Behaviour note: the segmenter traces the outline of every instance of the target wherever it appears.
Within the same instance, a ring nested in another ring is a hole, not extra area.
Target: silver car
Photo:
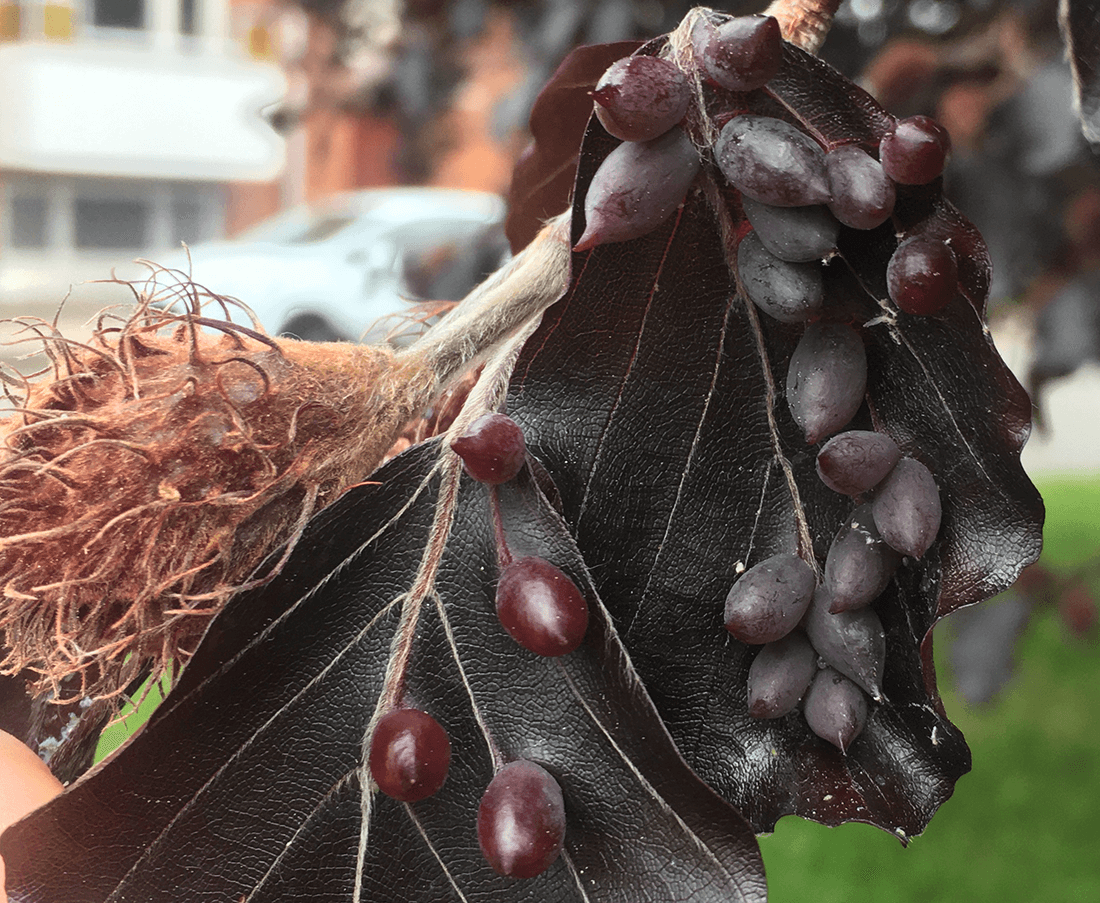
[[[334,196],[320,203],[291,209],[228,241],[199,244],[189,249],[190,260],[181,252],[157,262],[189,273],[193,281],[218,294],[236,297],[252,309],[269,332],[318,341],[381,339],[393,325],[384,319],[409,311],[415,301],[457,300],[508,258],[508,248],[503,232],[505,205],[498,195],[453,189],[417,188],[368,189]]]

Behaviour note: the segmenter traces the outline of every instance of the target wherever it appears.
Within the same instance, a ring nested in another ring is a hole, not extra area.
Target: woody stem
[[[766,10],[764,14],[773,16],[778,20],[784,39],[808,52],[816,54],[822,45],[831,26],[833,18],[840,4],[840,0],[774,0]]]

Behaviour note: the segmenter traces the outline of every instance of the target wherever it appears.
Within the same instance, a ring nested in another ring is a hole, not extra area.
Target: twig
[[[812,54],[816,54],[822,45],[832,24],[833,18],[840,4],[840,0],[776,0],[765,10],[765,14],[773,16],[778,20],[784,38],[789,42]]]

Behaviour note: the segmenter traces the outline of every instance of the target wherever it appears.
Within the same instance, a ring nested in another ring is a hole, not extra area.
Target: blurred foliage
[[[953,137],[954,153],[946,178],[948,195],[980,227],[990,245],[995,264],[994,305],[1012,301],[1040,308],[1082,272],[1100,267],[1100,174],[1073,112],[1071,76],[1057,22],[1058,0],[844,0],[821,55],[844,73],[859,80],[896,115],[930,114],[945,124]],[[425,180],[449,145],[443,118],[468,72],[467,57],[474,41],[486,34],[490,22],[505,17],[526,75],[497,106],[492,121],[493,138],[519,149],[535,96],[568,52],[578,45],[650,38],[671,29],[694,3],[686,0],[295,0],[334,30],[331,64],[352,73],[339,102],[393,118],[402,133],[399,170],[407,181]],[[712,5],[730,12],[758,12],[764,3],[726,2]]]

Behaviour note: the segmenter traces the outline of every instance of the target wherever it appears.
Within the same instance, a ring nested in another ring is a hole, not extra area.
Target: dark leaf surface
[[[845,756],[812,734],[798,712],[776,721],[755,721],[746,713],[746,676],[755,652],[722,629],[723,599],[739,572],[778,552],[811,552],[820,567],[835,529],[851,511],[851,501],[822,486],[813,468],[817,447],[805,445],[781,395],[788,362],[801,330],[761,315],[737,295],[727,238],[739,231],[740,208],[710,170],[671,221],[644,238],[575,255],[572,287],[528,343],[514,375],[508,406],[559,487],[567,519],[632,658],[683,754],[704,779],[743,811],[758,831],[770,830],[780,816],[793,812],[831,824],[853,819],[874,823],[905,838],[919,832],[970,764],[969,751],[936,696],[929,630],[939,617],[1006,587],[1039,550],[1042,504],[1017,460],[1029,429],[1030,403],[992,346],[981,319],[989,284],[989,260],[977,231],[941,198],[939,183],[903,191],[893,222],[871,232],[848,230],[825,275],[827,315],[861,325],[869,369],[867,401],[849,428],[884,430],[936,474],[945,513],[939,540],[920,563],[907,562],[876,606],[887,631],[886,704],[873,706],[868,726]],[[817,61],[788,48],[784,69],[762,96],[710,97],[711,115],[732,103],[798,121],[827,146],[853,140],[872,145],[891,120],[871,99]],[[940,316],[916,317],[883,308],[885,266],[902,233],[950,236],[960,259],[960,293]],[[581,150],[577,198],[614,142],[593,122]],[[574,206],[574,239],[583,227],[583,209]]]
[[[449,732],[454,753],[448,780],[438,795],[412,805],[397,803],[372,790],[362,770],[362,747],[388,668],[392,668],[440,491],[437,442],[412,450],[376,474],[380,484],[351,492],[316,520],[278,581],[235,601],[215,623],[180,683],[143,732],[108,765],[8,832],[2,838],[11,898],[18,901],[337,901],[666,901],[763,901],[763,869],[752,832],[742,818],[695,777],[679,757],[600,609],[582,561],[562,521],[526,474],[499,490],[503,528],[514,555],[539,554],[563,568],[585,591],[595,614],[583,647],[562,659],[542,659],[517,646],[497,623],[493,605],[497,563],[488,489],[464,477],[450,540],[416,620],[404,684],[405,703],[430,711]],[[494,875],[478,850],[475,823],[478,802],[497,765],[518,758],[534,759],[555,775],[565,794],[568,824],[565,855],[543,875],[526,882]]]
[[[1074,86],[1083,131],[1088,140],[1094,144],[1100,143],[1100,2],[1096,0],[1062,0],[1061,12],[1063,32],[1074,77]]]

